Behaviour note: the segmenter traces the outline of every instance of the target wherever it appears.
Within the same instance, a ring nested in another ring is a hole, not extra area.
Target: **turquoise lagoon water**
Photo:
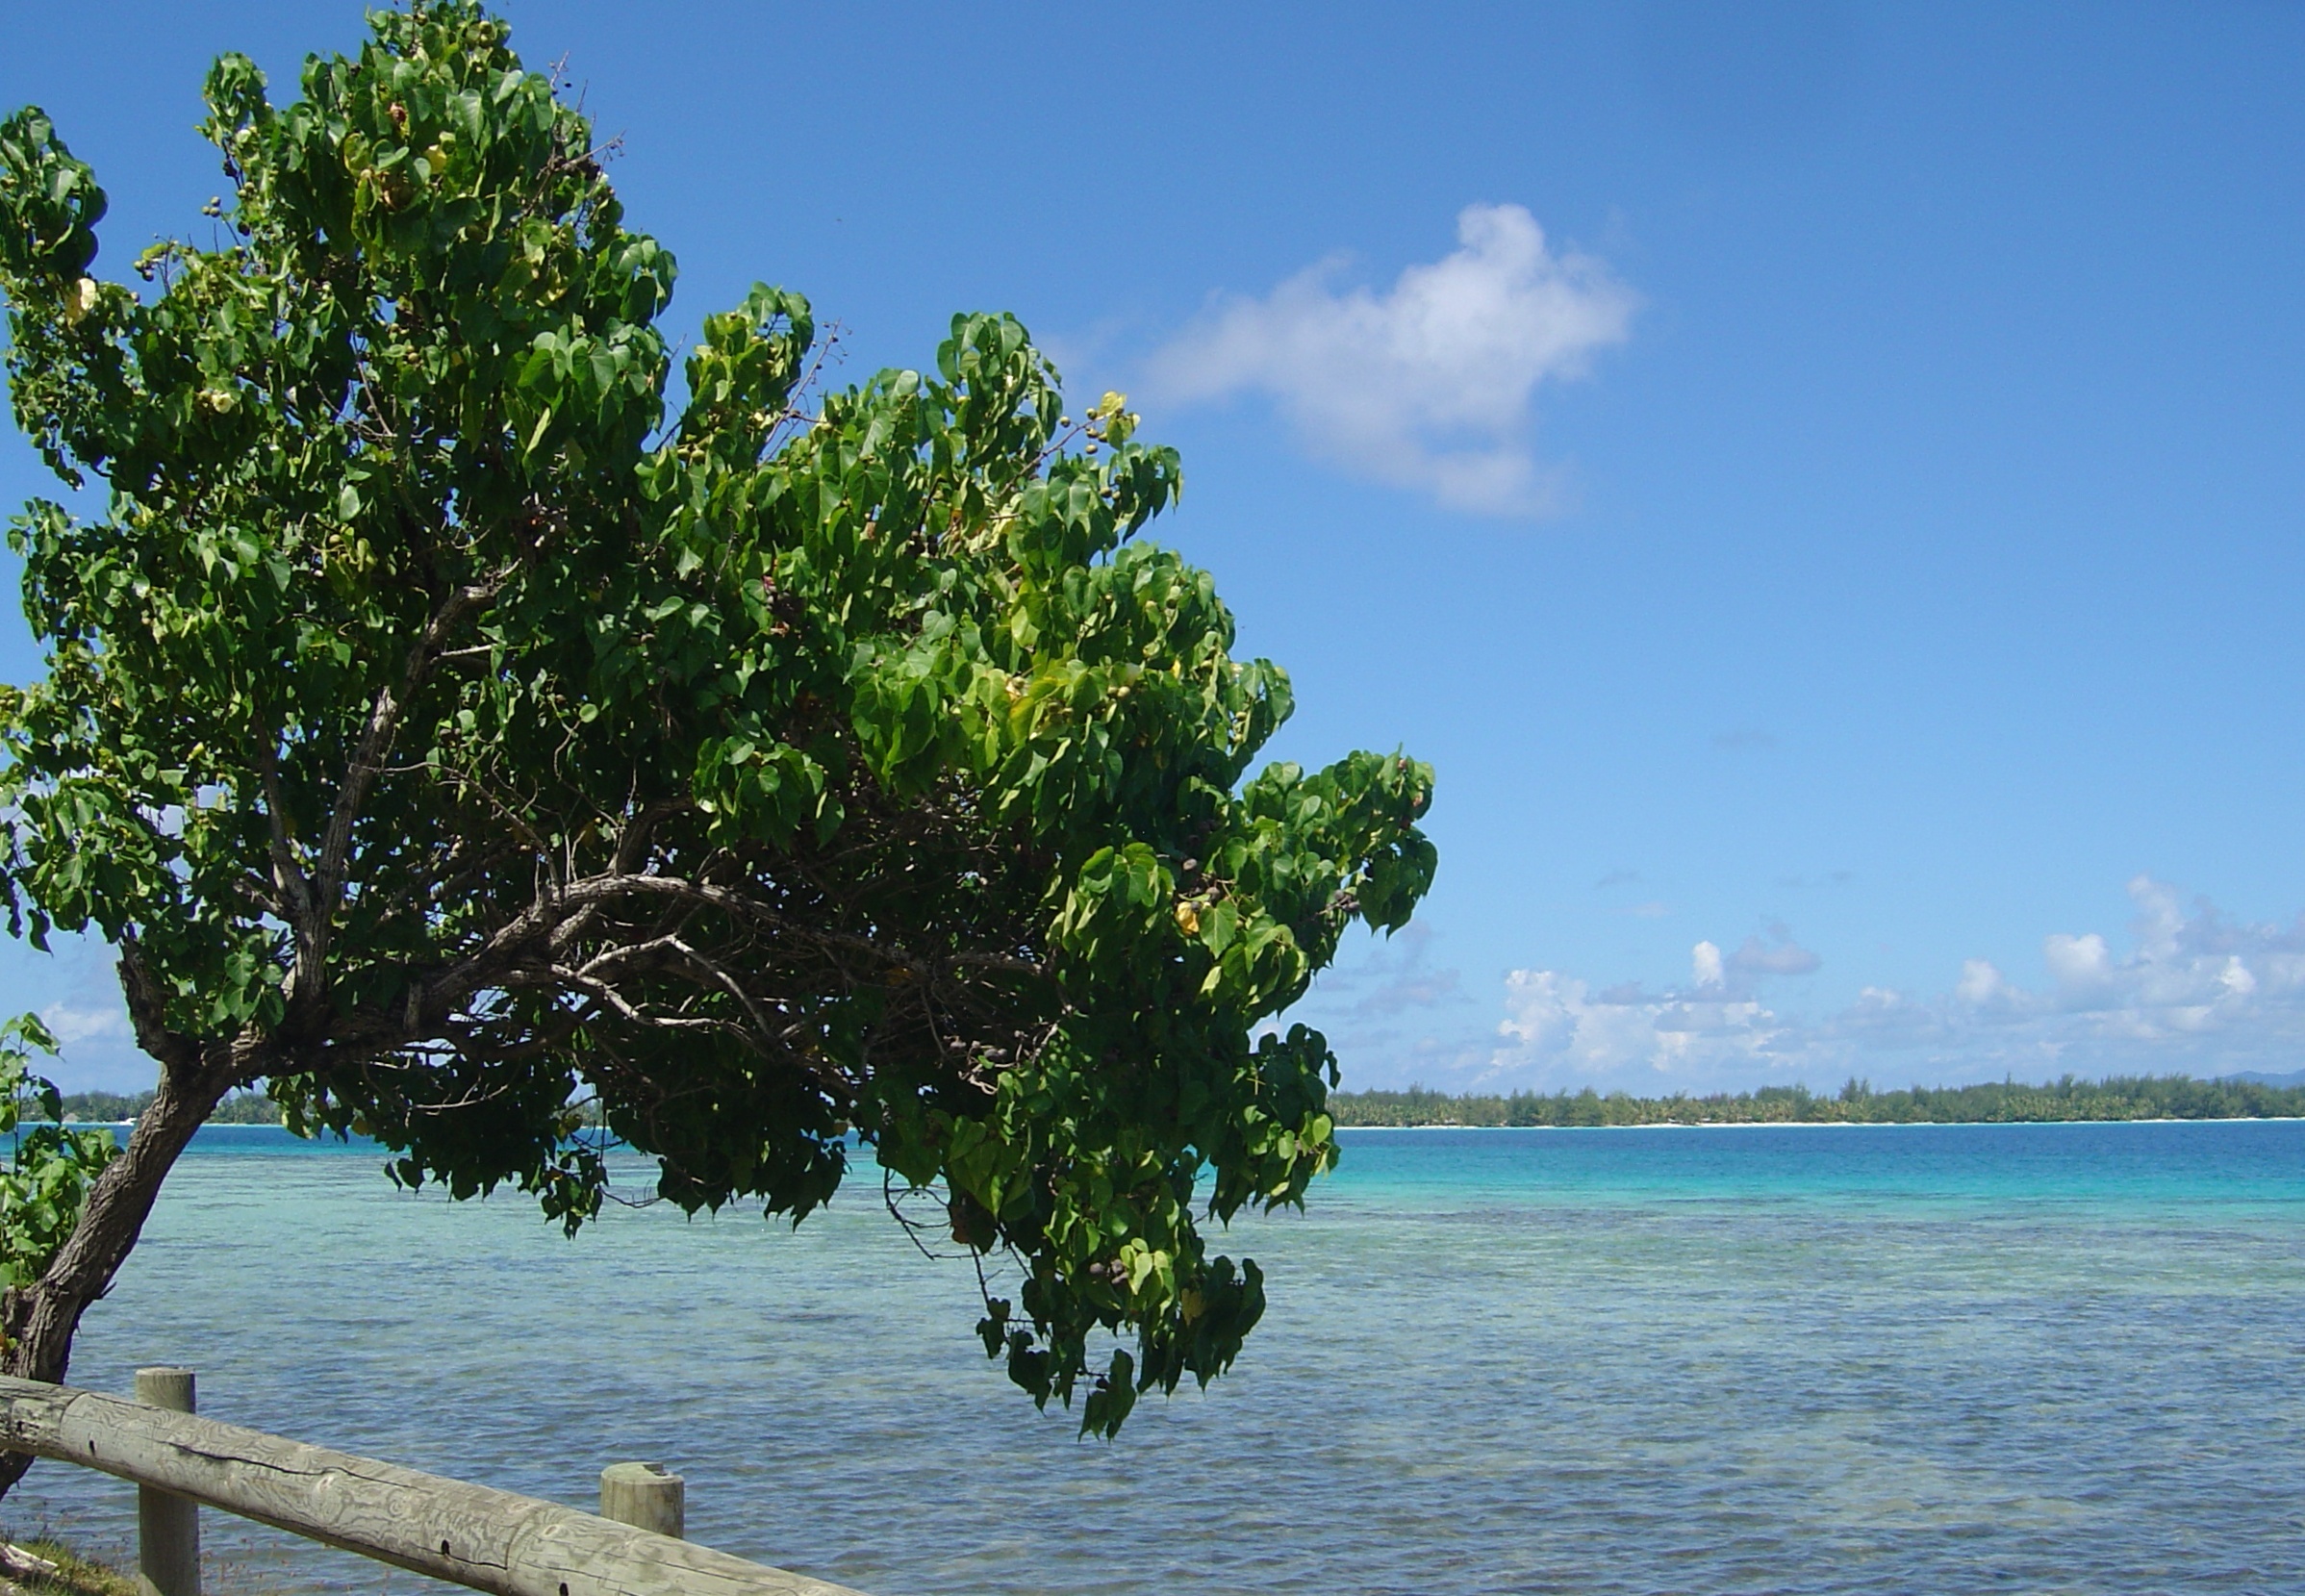
[[[661,1458],[687,1475],[693,1538],[888,1596],[972,1592],[2293,1592],[2305,1588],[2305,1123],[2106,1126],[1357,1132],[1307,1212],[1238,1224],[1228,1245],[1265,1265],[1274,1305],[1234,1373],[1207,1392],[1150,1403],[1116,1443],[1077,1442],[1063,1417],[1039,1417],[979,1352],[971,1272],[923,1259],[892,1228],[866,1179],[797,1232],[740,1215],[692,1223],[661,1208],[618,1211],[570,1243],[516,1198],[462,1205],[392,1189],[372,1151],[312,1149],[271,1129],[209,1129],[182,1163],[114,1295],[89,1316],[74,1381],[124,1389],[138,1362],[192,1363],[211,1415],[585,1507],[607,1461]],[[428,1583],[210,1513],[211,1590],[390,1590]],[[104,1477],[43,1462],[0,1510],[14,1534],[47,1526],[123,1553],[133,1531],[133,1490]]]

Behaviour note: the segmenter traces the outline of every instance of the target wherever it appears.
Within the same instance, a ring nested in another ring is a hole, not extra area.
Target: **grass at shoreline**
[[[2039,1085],[2010,1081],[1948,1088],[1916,1087],[1877,1093],[1868,1082],[1853,1079],[1835,1096],[1816,1095],[1804,1086],[1774,1086],[1744,1093],[1643,1098],[1620,1091],[1450,1095],[1416,1086],[1401,1091],[1334,1092],[1327,1109],[1336,1125],[1347,1127],[1507,1127],[1771,1124],[1960,1124],[2305,1118],[2305,1089],[2232,1080],[2205,1081],[2183,1076],[2115,1077],[2088,1081],[2069,1077]]]
[[[134,1577],[45,1535],[15,1542],[16,1547],[58,1564],[55,1572],[22,1579],[0,1578],[0,1588],[32,1596],[140,1596],[140,1588]]]

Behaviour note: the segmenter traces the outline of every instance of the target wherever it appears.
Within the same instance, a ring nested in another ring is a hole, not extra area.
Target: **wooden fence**
[[[843,1587],[701,1548],[678,1538],[683,1514],[679,1480],[651,1464],[619,1464],[603,1472],[603,1516],[195,1416],[189,1370],[139,1370],[138,1400],[0,1376],[0,1448],[101,1470],[139,1484],[143,1582],[160,1596],[198,1596],[197,1505],[205,1505],[422,1574],[499,1596],[858,1596]]]

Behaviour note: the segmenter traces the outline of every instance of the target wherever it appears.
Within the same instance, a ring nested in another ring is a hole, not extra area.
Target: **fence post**
[[[150,1596],[201,1596],[200,1539],[197,1505],[190,1500],[146,1486],[139,1486],[139,1583]],[[186,1413],[196,1412],[194,1371],[189,1368],[166,1366],[137,1369],[135,1380],[136,1401],[151,1406]]]
[[[603,1468],[600,1482],[600,1516],[675,1538],[685,1538],[685,1483],[683,1476],[670,1472],[659,1462],[622,1462]]]

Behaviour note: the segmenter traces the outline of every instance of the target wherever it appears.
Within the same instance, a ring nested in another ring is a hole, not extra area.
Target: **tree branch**
[[[408,703],[412,701],[434,667],[448,636],[464,618],[494,598],[511,572],[501,571],[485,582],[458,587],[442,602],[408,654],[397,683],[381,688],[372,702],[359,744],[347,769],[322,842],[315,874],[317,896],[330,913],[340,897],[354,825],[373,788]]]
[[[200,1047],[191,1037],[168,1027],[165,1021],[165,997],[145,965],[137,937],[132,930],[122,936],[118,972],[138,1046],[161,1064],[164,1074],[194,1071],[200,1060]]]

